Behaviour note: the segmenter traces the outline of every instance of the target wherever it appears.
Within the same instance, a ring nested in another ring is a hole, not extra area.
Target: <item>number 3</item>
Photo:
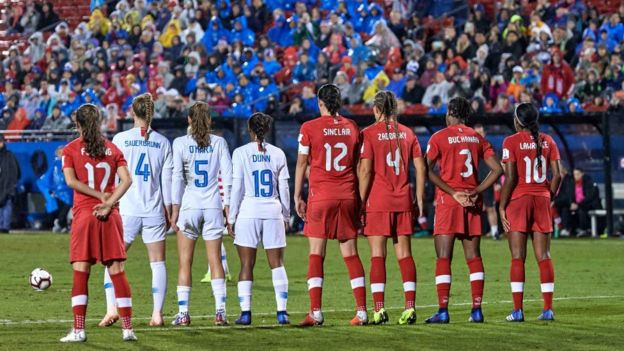
[[[463,149],[458,153],[461,155],[466,155],[467,157],[466,162],[465,160],[465,165],[467,169],[465,172],[460,173],[460,174],[463,178],[467,178],[473,175],[474,171],[473,165],[472,162],[472,157],[471,153],[469,149]]]

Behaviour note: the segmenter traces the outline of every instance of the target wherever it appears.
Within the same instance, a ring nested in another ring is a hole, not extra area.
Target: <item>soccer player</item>
[[[484,270],[480,252],[480,240],[482,232],[482,201],[481,194],[497,180],[502,173],[502,168],[490,144],[471,128],[464,125],[471,112],[471,106],[469,101],[461,97],[455,97],[449,102],[446,117],[447,127],[435,133],[430,139],[426,154],[429,179],[436,187],[436,207],[434,229],[434,240],[437,258],[435,273],[439,307],[439,311],[427,320],[426,323],[448,323],[450,319],[448,311],[449,294],[451,283],[451,264],[455,239],[462,241],[465,257],[469,269],[472,294],[472,310],[468,321],[478,323],[484,320],[481,308],[484,284]],[[478,178],[478,165],[481,160],[485,161],[491,171],[479,185]],[[437,163],[439,167],[439,176],[434,170]]]
[[[512,313],[507,317],[507,321],[520,322],[524,321],[523,308],[523,296],[525,276],[525,263],[528,236],[532,237],[535,256],[539,266],[541,287],[544,304],[543,311],[538,320],[554,320],[554,314],[552,310],[552,303],[554,288],[554,270],[550,255],[550,241],[553,228],[553,221],[550,204],[559,186],[561,179],[560,154],[557,146],[552,137],[539,131],[539,112],[531,103],[522,103],[515,108],[514,123],[517,133],[506,138],[503,143],[503,154],[502,161],[504,165],[505,179],[501,196],[500,215],[504,228],[507,232],[512,258],[510,272],[511,287],[514,307]],[[549,168],[552,174],[552,179],[548,181]]]
[[[211,284],[215,301],[215,325],[226,325],[226,290],[224,270],[221,264],[221,254],[222,234],[225,227],[223,213],[222,202],[219,192],[218,179],[219,171],[223,180],[223,186],[226,215],[229,210],[229,194],[232,178],[232,164],[227,144],[224,138],[210,134],[211,119],[208,104],[196,101],[191,107],[188,115],[189,135],[174,139],[173,147],[172,226],[177,233],[179,265],[177,293],[179,312],[172,323],[174,325],[189,325],[191,320],[188,311],[191,283],[191,268],[196,240],[201,235],[205,242],[208,261],[211,271]]]
[[[122,324],[122,336],[124,341],[133,341],[137,340],[132,327],[132,303],[130,287],[123,268],[123,261],[127,258],[123,241],[122,222],[116,204],[131,186],[132,181],[123,154],[114,144],[104,138],[100,133],[101,117],[98,108],[91,104],[85,104],[77,109],[75,120],[80,137],[71,142],[64,148],[62,159],[64,176],[68,186],[74,190],[73,221],[70,240],[70,261],[73,268],[72,307],[74,318],[73,328],[68,335],[60,339],[61,342],[86,342],[85,321],[88,297],[88,280],[91,266],[99,261],[108,268],[114,288]],[[115,174],[121,180],[115,187]]]
[[[248,325],[252,323],[251,304],[253,274],[258,244],[261,243],[265,250],[271,271],[277,306],[277,323],[282,324],[289,324],[287,309],[288,287],[288,279],[283,261],[284,251],[286,244],[285,231],[290,215],[290,194],[288,185],[289,175],[285,153],[280,149],[264,141],[272,123],[272,118],[264,113],[253,113],[248,122],[248,126],[251,142],[236,149],[233,154],[233,176],[228,223],[229,234],[234,237],[241,264],[237,291],[242,315],[234,322],[239,325]]]
[[[384,293],[386,281],[386,272],[385,261],[387,253],[387,238],[392,240],[401,272],[405,297],[405,309],[398,321],[399,324],[413,324],[416,320],[415,302],[416,290],[416,270],[411,250],[411,236],[414,230],[413,217],[422,215],[426,167],[417,138],[412,130],[397,122],[397,100],[391,91],[380,91],[374,96],[373,109],[376,123],[362,131],[362,143],[359,168],[359,189],[363,207],[364,234],[367,236],[371,251],[370,283],[374,306],[373,324],[385,324],[389,319],[384,306]],[[410,159],[416,170],[416,202],[414,202],[410,189],[409,174]]]
[[[149,326],[163,326],[162,310],[167,288],[167,276],[165,262],[165,241],[169,215],[171,211],[171,177],[173,166],[171,146],[167,138],[150,128],[151,121],[154,113],[154,104],[151,94],[147,93],[138,96],[132,101],[131,109],[134,120],[134,128],[120,133],[113,138],[113,142],[122,152],[132,172],[133,183],[129,190],[120,200],[120,211],[122,215],[123,231],[126,250],[130,247],[137,235],[141,235],[147,249],[152,275],[153,312]],[[116,322],[118,317],[115,305],[115,298],[113,285],[110,279],[109,272],[105,269],[104,282],[107,304],[107,313],[98,326],[109,326]]]
[[[351,120],[341,116],[338,112],[341,106],[341,96],[338,87],[328,83],[320,88],[317,95],[321,116],[303,124],[300,131],[294,195],[296,210],[299,216],[305,221],[304,234],[309,238],[309,248],[308,287],[311,305],[310,311],[300,326],[322,325],[324,320],[321,310],[323,279],[323,264],[328,239],[338,240],[341,253],[348,269],[351,285],[356,302],[356,316],[351,320],[350,325],[365,325],[368,321],[366,306],[365,273],[357,251],[358,202],[356,168],[359,150],[359,131],[357,125]],[[303,185],[308,164],[310,168],[309,175],[309,195],[306,203],[302,196]]]

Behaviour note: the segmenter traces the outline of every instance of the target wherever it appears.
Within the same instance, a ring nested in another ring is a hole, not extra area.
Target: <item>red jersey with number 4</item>
[[[550,183],[548,180],[548,173],[551,160],[552,161],[560,160],[560,154],[557,146],[552,137],[543,133],[539,134],[542,145],[541,160],[541,164],[538,165],[537,156],[536,143],[529,132],[520,132],[506,138],[503,143],[503,148],[502,163],[515,162],[518,180],[517,184],[512,193],[511,199],[515,199],[524,195],[528,195],[550,197]]]
[[[479,183],[478,176],[478,165],[480,161],[495,156],[495,152],[490,143],[471,128],[464,125],[453,125],[439,131],[432,135],[427,148],[427,159],[434,160],[439,164],[441,179],[452,188],[458,190],[471,190],[477,187]],[[436,189],[438,199],[445,193],[439,189]]]
[[[378,122],[362,131],[362,144],[360,158],[373,161],[373,175],[371,188],[365,210],[372,212],[399,212],[412,211],[412,197],[409,180],[409,165],[413,159],[422,156],[420,145],[413,131],[399,123],[397,131],[392,123]]]
[[[105,140],[105,144],[106,152],[104,157],[100,159],[95,159],[86,154],[85,145],[82,138],[78,138],[66,145],[63,151],[63,168],[73,168],[75,172],[77,180],[95,190],[101,192],[113,193],[115,186],[115,180],[118,167],[127,166],[127,163],[121,151],[109,140]],[[79,192],[75,190],[74,195],[74,208],[90,208],[101,203],[101,200]]]
[[[299,137],[299,154],[307,154],[310,168],[309,179],[309,192],[308,201],[339,200],[352,199],[356,198],[356,179],[355,167],[359,150],[359,130],[354,121],[341,116],[334,117],[330,116],[322,116],[302,124]]]

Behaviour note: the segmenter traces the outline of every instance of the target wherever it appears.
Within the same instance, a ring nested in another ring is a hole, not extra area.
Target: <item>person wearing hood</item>
[[[373,35],[366,43],[367,46],[374,46],[380,48],[380,54],[383,58],[387,55],[392,48],[398,48],[402,46],[399,41],[392,31],[388,28],[385,21],[381,20],[375,22]]]
[[[62,113],[67,116],[71,116],[72,113],[80,107],[81,103],[81,102],[77,95],[74,91],[70,91],[68,95],[68,99],[69,98],[66,102],[62,103],[61,108]]]
[[[162,45],[165,49],[169,49],[173,44],[173,38],[181,34],[181,27],[179,19],[172,19],[166,26],[165,30],[160,36],[159,40]]]
[[[566,112],[571,113],[584,113],[585,111],[582,106],[578,98],[573,97],[573,98],[568,99],[566,103]]]
[[[226,109],[222,114],[225,118],[226,117],[248,118],[253,112],[249,106],[249,105],[244,102],[243,96],[240,92],[234,95],[234,99],[232,104],[230,108]]]
[[[267,31],[267,35],[271,41],[281,48],[286,48],[293,45],[293,36],[290,28],[285,17],[282,14],[275,19],[274,25]],[[291,21],[295,15],[288,20]]]
[[[428,112],[431,115],[446,115],[447,113],[447,105],[443,103],[440,97],[440,96],[435,95],[432,99],[432,105],[429,107]]]
[[[254,70],[258,65],[262,66],[262,64],[258,58],[254,50],[250,48],[245,48],[242,55],[241,59],[243,62],[241,67],[243,72],[247,75],[251,75]]]
[[[532,39],[538,38],[541,34],[541,32],[546,32],[550,38],[551,36],[552,38],[552,32],[550,27],[543,21],[542,20],[538,12],[533,12],[532,16],[531,14],[531,19],[530,34]]]
[[[314,81],[315,79],[316,70],[315,66],[311,63],[307,54],[304,53],[299,56],[299,61],[294,68],[292,78],[294,83],[304,82],[309,81]]]
[[[183,43],[186,44],[185,38],[189,33],[193,33],[195,38],[202,38],[205,34],[204,30],[202,28],[200,23],[194,18],[193,17],[190,21],[190,22],[186,28],[182,33],[180,36],[182,40]]]
[[[555,48],[552,54],[552,63],[544,65],[541,80],[541,92],[544,96],[552,91],[560,99],[564,99],[571,95],[575,88],[575,76],[572,69],[563,59],[563,55],[559,49]]]
[[[239,74],[238,79],[238,88],[239,92],[243,95],[243,102],[246,104],[250,104],[257,99],[258,96],[257,93],[259,89],[257,85],[251,81],[250,81],[248,77],[243,74]]]
[[[445,75],[441,72],[436,72],[434,83],[428,86],[426,90],[421,103],[429,107],[433,106],[433,96],[439,96],[443,104],[448,104],[448,94],[449,90],[453,87],[453,84],[447,81]]]
[[[333,81],[334,86],[335,85],[339,88],[341,95],[341,97],[343,101],[347,101],[348,97],[349,90],[351,85],[350,80],[346,74],[346,73],[342,71],[338,71]]]
[[[275,58],[275,55],[272,49],[269,51],[265,52],[264,56],[264,60],[262,63],[264,67],[264,71],[270,76],[273,76],[282,69],[282,67],[277,61]]]
[[[201,38],[200,42],[205,48],[207,53],[213,53],[220,39],[224,39],[229,42],[230,37],[230,33],[224,28],[219,17],[213,16],[210,20],[207,29]]]
[[[605,45],[609,53],[613,53],[618,43],[609,36],[609,31],[605,28],[601,28],[600,31],[600,36],[596,44],[599,46],[601,45]]]
[[[43,38],[43,34],[40,32],[34,32],[28,40],[29,44],[28,48],[24,51],[24,55],[29,57],[33,63],[37,63],[44,57],[46,48]]]
[[[382,7],[378,4],[374,2],[368,5],[368,12],[370,20],[370,24],[373,24],[373,27],[369,27],[367,33],[372,34],[377,22],[382,21],[386,23],[385,19],[384,18],[384,11]]]
[[[40,98],[37,89],[33,88],[31,84],[24,84],[24,90],[22,91],[19,106],[24,108],[29,119],[33,119],[35,112],[39,106]]]
[[[387,90],[392,91],[398,99],[402,99],[402,95],[406,85],[407,80],[404,74],[404,72],[398,67],[392,72],[391,79],[387,87]]]
[[[617,43],[621,43],[624,39],[624,26],[621,22],[621,19],[618,13],[614,13],[609,16],[609,21],[603,24],[600,28],[607,30],[608,34],[608,38],[616,42]]]
[[[369,14],[368,9],[368,5],[364,2],[358,7],[356,7],[356,16],[353,16],[354,18],[353,22],[354,28],[357,32],[362,33],[370,33],[373,28],[373,23]]]
[[[269,101],[272,97],[275,101],[279,101],[280,95],[278,87],[272,82],[268,75],[264,74],[259,77],[259,84],[256,89],[255,97],[254,110],[257,112],[266,112],[269,105]]]
[[[362,102],[364,93],[367,89],[369,87],[370,83],[363,71],[358,71],[355,77],[351,83],[347,96],[349,104],[358,104]]]
[[[104,15],[99,8],[92,11],[89,21],[87,24],[89,31],[97,38],[101,40],[106,37],[110,30],[111,26],[110,22]]]
[[[382,69],[375,77],[372,81],[372,83],[368,86],[364,92],[363,97],[364,102],[370,105],[373,101],[378,91],[386,90],[386,88],[390,82],[389,78]]]
[[[230,42],[238,41],[242,42],[244,46],[253,46],[255,41],[255,33],[250,30],[246,25],[246,20],[244,16],[240,16],[234,20],[233,28],[230,33]]]
[[[371,55],[370,47],[361,44],[361,40],[354,37],[350,39],[350,47],[346,54],[351,57],[353,65],[358,66],[362,62],[368,61]]]
[[[562,112],[559,106],[558,107],[559,101],[559,99],[556,94],[555,94],[551,92],[546,94],[543,100],[542,107],[540,108],[540,112],[545,113],[560,113]]]

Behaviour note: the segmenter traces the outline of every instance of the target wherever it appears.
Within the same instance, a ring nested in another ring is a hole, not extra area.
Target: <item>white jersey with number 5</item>
[[[233,224],[237,218],[270,219],[281,219],[288,220],[290,208],[288,185],[289,174],[285,155],[282,150],[268,143],[263,143],[265,151],[260,151],[258,143],[252,142],[236,149],[233,154],[233,181],[228,222]]]
[[[175,138],[173,145],[173,175],[172,204],[181,205],[181,210],[190,209],[222,209],[222,201],[220,196],[218,179],[220,174],[225,190],[231,186],[232,178],[232,165],[228,147],[226,141],[221,137],[210,134],[210,144],[206,147],[200,147],[191,135]],[[229,205],[229,193],[225,191],[224,200],[225,205]]]
[[[146,217],[160,217],[165,215],[163,204],[171,204],[171,176],[173,167],[171,145],[167,138],[153,130],[149,130],[149,137],[146,141],[139,127],[116,134],[112,141],[122,152],[128,163],[128,169],[131,174],[133,181],[130,188],[120,201],[120,213],[125,216]]]

